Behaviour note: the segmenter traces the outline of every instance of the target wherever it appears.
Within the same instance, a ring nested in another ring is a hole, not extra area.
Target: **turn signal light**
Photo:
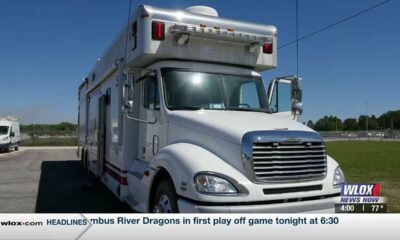
[[[160,41],[165,40],[165,23],[156,21],[153,21],[152,24],[152,39]]]

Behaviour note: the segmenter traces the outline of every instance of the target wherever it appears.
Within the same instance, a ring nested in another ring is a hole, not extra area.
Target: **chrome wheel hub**
[[[167,195],[163,194],[159,199],[158,202],[154,207],[153,212],[158,213],[172,213],[172,209],[171,202]]]

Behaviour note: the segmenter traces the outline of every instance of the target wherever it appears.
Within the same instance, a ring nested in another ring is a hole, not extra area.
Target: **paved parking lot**
[[[131,212],[130,208],[126,205],[122,203],[102,184],[96,180],[88,176],[83,170],[77,157],[75,148],[67,147],[37,147],[25,148],[21,147],[19,152],[4,153],[0,153],[0,213],[7,213],[96,213]]]

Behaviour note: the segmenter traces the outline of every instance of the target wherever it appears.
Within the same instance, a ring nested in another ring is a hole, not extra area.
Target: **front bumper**
[[[338,197],[330,197],[327,198],[315,200],[292,202],[281,203],[267,204],[247,204],[243,205],[237,204],[215,205],[203,203],[199,204],[186,199],[178,199],[178,205],[180,212],[185,213],[300,213],[304,212],[313,213],[334,213],[335,209],[334,204],[339,201]]]
[[[9,144],[10,143],[3,143],[5,144],[0,144],[0,150],[8,150]]]

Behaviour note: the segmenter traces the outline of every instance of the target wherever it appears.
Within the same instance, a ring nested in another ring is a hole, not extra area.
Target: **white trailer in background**
[[[0,151],[4,151],[9,152],[13,150],[18,151],[19,149],[20,133],[20,129],[18,121],[18,119],[14,117],[9,116],[1,117],[0,115]]]
[[[260,72],[277,67],[277,32],[274,26],[257,24],[220,18],[214,9],[207,7],[192,7],[185,10],[171,10],[141,5],[129,22],[79,87],[79,151],[84,167],[94,174],[117,196],[138,212],[282,212],[333,211],[335,200],[344,177],[337,163],[326,154],[325,145],[320,135],[311,129],[297,122],[297,115],[301,113],[301,90],[296,77],[274,78],[266,92]]]

